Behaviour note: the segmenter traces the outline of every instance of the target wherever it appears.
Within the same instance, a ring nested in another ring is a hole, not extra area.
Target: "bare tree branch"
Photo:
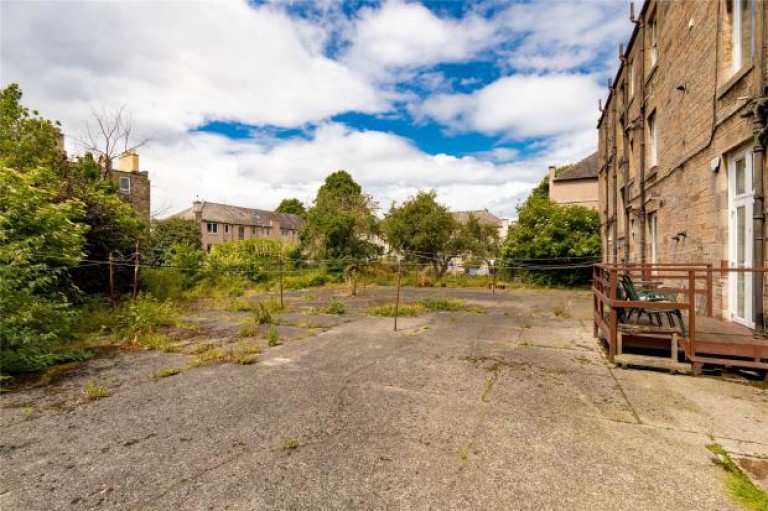
[[[136,142],[131,138],[132,132],[132,116],[124,104],[113,110],[108,110],[102,106],[100,111],[91,106],[91,121],[86,122],[84,132],[78,139],[78,143],[83,149],[96,155],[103,166],[104,177],[108,176],[113,167],[113,160],[122,154],[138,149],[150,141],[149,136]],[[93,121],[96,126],[91,126]]]

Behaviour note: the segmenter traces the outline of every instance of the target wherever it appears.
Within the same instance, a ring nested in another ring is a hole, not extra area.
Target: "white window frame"
[[[657,65],[658,61],[658,23],[655,14],[648,23],[649,31],[649,49],[650,69],[653,69]]]
[[[738,263],[737,222],[737,210],[741,207],[745,208],[745,234],[744,261],[743,266],[752,267],[754,262],[753,225],[754,192],[753,185],[753,168],[752,153],[749,147],[744,147],[727,156],[728,170],[729,224],[729,260],[731,268],[742,266]],[[755,328],[752,299],[753,272],[743,272],[744,300],[744,317],[738,317],[737,290],[739,283],[739,274],[732,271],[729,275],[729,313],[732,321],[742,324],[750,328]],[[736,160],[744,159],[745,165],[745,190],[739,194],[736,189]]]
[[[658,165],[658,123],[656,114],[656,110],[646,118],[648,141],[647,145],[648,147],[648,158],[647,167],[651,168]]]
[[[734,73],[740,70],[753,57],[755,49],[755,24],[756,20],[755,11],[756,7],[755,0],[746,0],[750,13],[751,18],[749,39],[750,41],[750,55],[746,56],[742,54],[742,33],[743,29],[742,22],[742,0],[730,0],[731,4],[731,23],[732,69]]]
[[[635,86],[635,77],[634,62],[632,61],[627,64],[628,84],[629,98],[632,98],[634,96]]]
[[[218,234],[218,223],[208,222],[207,225],[207,233],[212,234]]]
[[[130,177],[121,176],[119,179],[119,184],[120,192],[124,194],[130,194],[131,190],[131,181]]]

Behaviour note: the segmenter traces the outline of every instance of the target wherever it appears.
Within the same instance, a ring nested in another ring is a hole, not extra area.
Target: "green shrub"
[[[268,333],[268,345],[271,347],[276,346],[280,344],[280,336],[278,330],[273,326],[271,326]]]
[[[140,341],[141,337],[154,332],[157,327],[170,326],[175,325],[177,313],[173,305],[169,301],[160,302],[150,295],[141,293],[136,299],[124,304],[118,312],[119,317],[117,334],[124,340]]]
[[[348,311],[345,304],[333,296],[326,307],[322,309],[322,312],[326,314],[343,315]]]

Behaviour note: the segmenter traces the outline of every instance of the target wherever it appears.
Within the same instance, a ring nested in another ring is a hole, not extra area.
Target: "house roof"
[[[583,179],[597,179],[598,175],[598,154],[596,152],[577,163],[567,167],[554,177],[554,182]]]
[[[498,227],[502,224],[502,220],[497,217],[486,209],[484,210],[478,210],[454,212],[453,215],[455,220],[461,224],[465,224],[468,222],[470,214],[474,215],[480,223],[488,225],[493,225],[494,227]]]
[[[300,230],[305,222],[303,218],[297,215],[235,206],[209,202],[202,202],[202,220],[208,222],[224,223],[229,224],[255,226],[269,226],[276,222],[283,228]],[[188,208],[171,216],[175,218],[195,219],[193,208]]]

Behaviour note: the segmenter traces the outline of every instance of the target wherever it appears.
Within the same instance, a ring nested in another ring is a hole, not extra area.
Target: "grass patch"
[[[281,344],[279,332],[275,326],[271,326],[268,332],[268,345],[271,347],[277,346]]]
[[[169,367],[153,372],[152,377],[157,379],[162,378],[168,377],[179,374],[182,370],[179,368],[173,367]]]
[[[424,307],[418,303],[403,303],[399,305],[398,316],[403,317],[413,317],[417,316],[424,311]],[[395,313],[395,304],[393,303],[371,307],[368,312],[373,316],[382,317],[394,317]]]
[[[572,316],[570,309],[567,304],[555,304],[552,309],[553,315],[558,318],[571,318]]]
[[[168,353],[178,351],[172,340],[169,336],[163,334],[152,333],[139,337],[139,344],[148,350],[156,350]]]
[[[279,303],[273,299],[261,301],[252,306],[253,316],[254,322],[258,325],[273,324],[274,322],[273,314],[282,310]]]
[[[241,337],[255,337],[259,335],[259,331],[258,326],[253,321],[249,321],[240,326],[238,334]]]
[[[768,494],[754,484],[732,459],[726,450],[720,445],[715,442],[706,446],[717,457],[712,461],[724,469],[727,473],[727,487],[730,493],[735,500],[751,511],[764,511],[768,510]]]
[[[297,437],[289,437],[283,442],[282,450],[286,452],[290,452],[298,449],[301,445]]]
[[[84,396],[87,401],[94,401],[103,398],[108,397],[110,393],[109,389],[104,385],[99,385],[92,381],[88,381],[84,386],[83,391]]]
[[[320,310],[320,312],[325,314],[342,315],[346,314],[347,310],[346,305],[335,297],[332,297],[330,300],[328,305]]]
[[[232,351],[231,358],[234,363],[245,365],[249,365],[255,363],[261,351],[258,345],[241,341],[236,344],[236,345]]]
[[[218,363],[226,362],[227,356],[225,350],[220,346],[208,343],[196,344],[193,349],[194,359],[187,364],[190,367],[196,367]]]

